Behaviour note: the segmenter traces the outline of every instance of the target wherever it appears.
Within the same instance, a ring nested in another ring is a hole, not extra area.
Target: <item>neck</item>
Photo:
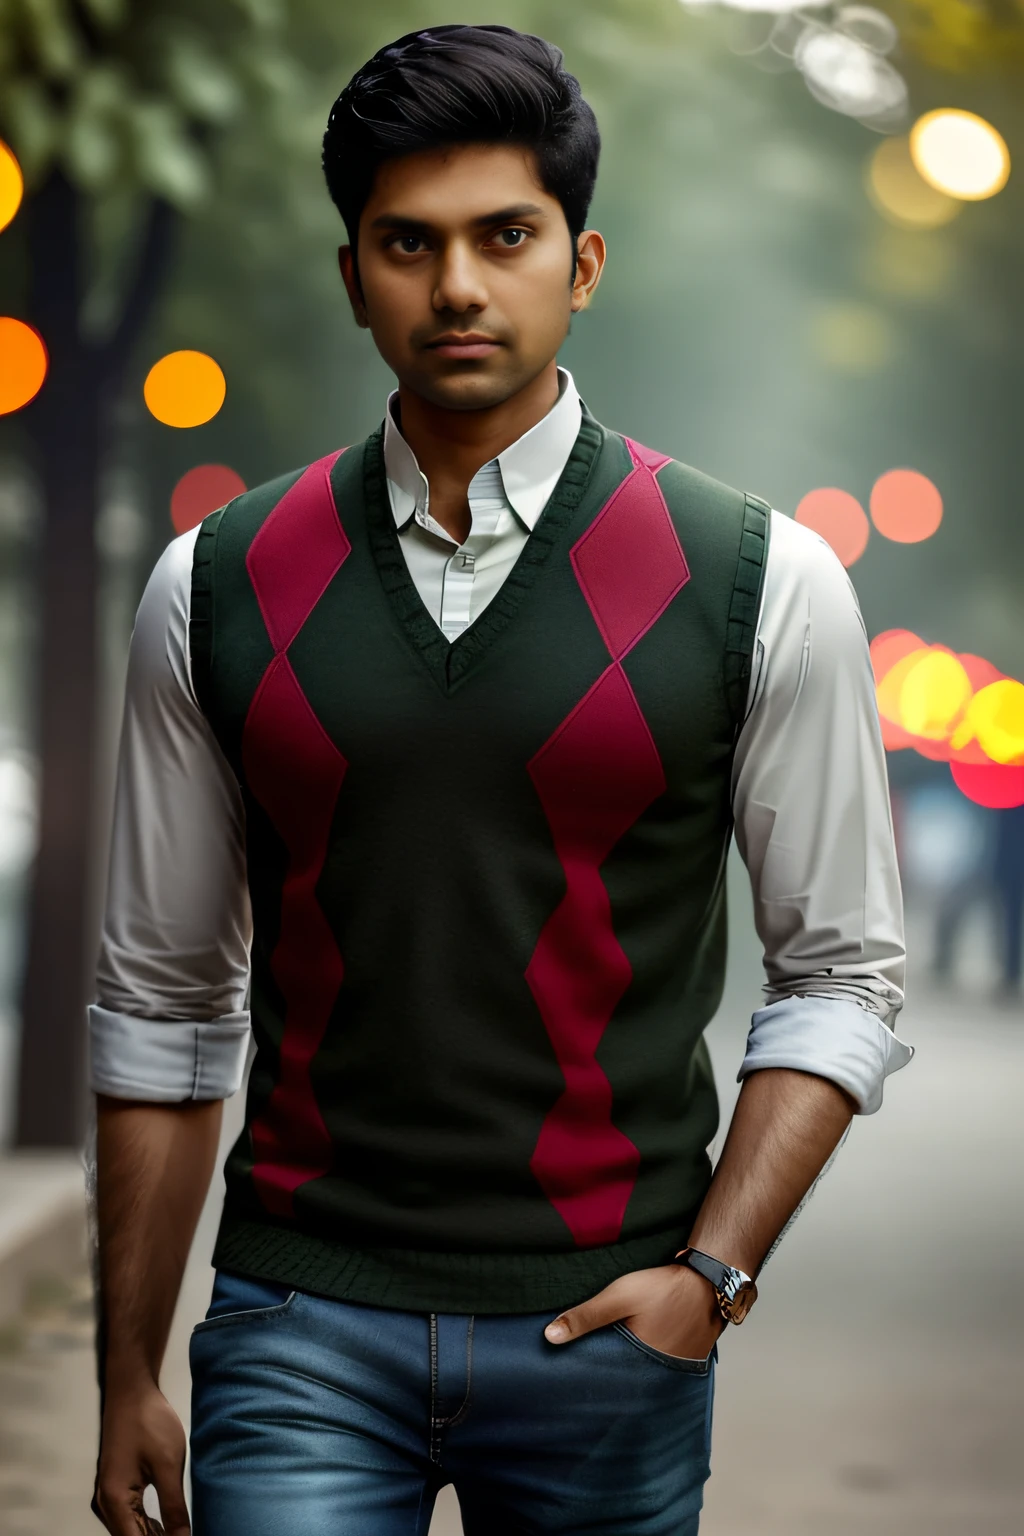
[[[430,486],[432,511],[436,502],[449,504],[464,499],[470,482],[478,470],[537,424],[557,402],[559,389],[557,366],[554,358],[544,370],[517,394],[495,406],[478,410],[459,411],[437,406],[399,384],[401,430]]]

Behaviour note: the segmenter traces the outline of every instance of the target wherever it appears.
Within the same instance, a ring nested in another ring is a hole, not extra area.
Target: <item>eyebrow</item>
[[[483,215],[470,221],[474,227],[481,228],[497,224],[502,224],[529,217],[543,216],[545,210],[538,205],[522,203]],[[399,214],[385,213],[372,221],[371,228],[407,231],[411,233],[421,233],[430,232],[434,227],[427,221],[410,218]]]

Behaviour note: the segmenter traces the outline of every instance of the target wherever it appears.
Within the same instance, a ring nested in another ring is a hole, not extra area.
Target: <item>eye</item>
[[[399,234],[387,242],[390,247],[398,249],[404,254],[418,254],[417,248],[423,245],[422,237],[410,234]]]
[[[512,249],[519,248],[529,237],[530,232],[522,228],[511,227],[500,231],[497,237],[499,241],[505,248]]]

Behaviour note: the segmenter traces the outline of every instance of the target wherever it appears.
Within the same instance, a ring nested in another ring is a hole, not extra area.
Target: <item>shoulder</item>
[[[313,466],[303,465],[250,488],[234,498],[224,506],[213,511],[199,524],[201,543],[217,535],[221,529],[234,531],[249,527],[257,527],[295,484],[305,476]]]
[[[765,578],[765,617],[813,619],[817,628],[847,627],[854,615],[860,621],[860,611],[855,589],[848,572],[826,540],[812,529],[773,509],[770,518],[770,529]]]
[[[176,615],[187,617],[194,551],[201,524],[171,539],[157,560],[147,581],[136,617],[136,629],[143,628],[147,633],[166,628]]]
[[[273,511],[287,501],[289,510],[297,512],[320,503],[306,495],[289,496],[298,487],[325,493],[328,504],[332,501],[332,485],[337,492],[339,472],[344,479],[345,472],[358,474],[363,460],[362,443],[353,447],[337,449],[322,457],[251,488],[208,516],[201,525],[197,564],[205,560],[215,543],[219,552],[225,550],[244,551]]]
[[[158,558],[147,581],[136,614],[129,655],[129,676],[133,686],[160,687],[171,684],[184,693],[189,693],[188,633],[194,548],[199,531],[198,527],[172,538]]]

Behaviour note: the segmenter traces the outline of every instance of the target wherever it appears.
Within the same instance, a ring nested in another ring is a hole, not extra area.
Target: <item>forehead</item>
[[[469,223],[492,210],[529,202],[553,213],[561,210],[558,201],[542,187],[533,151],[518,145],[468,144],[428,150],[386,161],[378,170],[363,218],[375,219],[386,214],[447,228]]]

